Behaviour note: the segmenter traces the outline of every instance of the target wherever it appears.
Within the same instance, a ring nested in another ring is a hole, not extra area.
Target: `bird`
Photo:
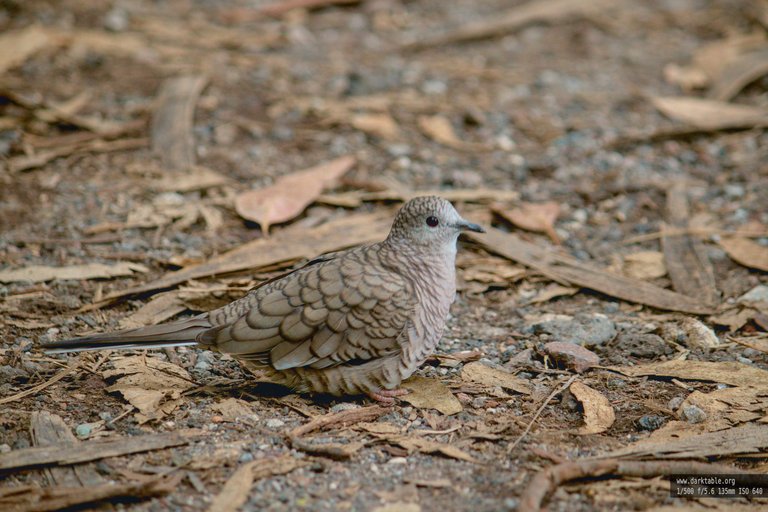
[[[230,355],[247,368],[260,372],[271,382],[286,386],[300,393],[324,393],[338,396],[364,395],[389,406],[408,391],[399,387],[433,352],[441,338],[456,291],[455,261],[458,237],[462,231],[485,232],[481,226],[463,219],[449,201],[437,196],[420,196],[407,201],[397,212],[388,235],[383,241],[322,255],[283,275],[256,286],[243,297],[215,310],[173,322],[52,342],[42,346],[50,353],[111,349],[140,349],[182,346],[194,346]]]

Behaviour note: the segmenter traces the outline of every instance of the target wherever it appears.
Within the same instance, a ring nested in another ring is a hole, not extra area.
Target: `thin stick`
[[[48,380],[31,388],[11,396],[0,399],[0,406],[26,397],[37,393],[68,376],[80,367],[80,361],[74,361],[69,367],[55,375],[55,376]]]
[[[532,427],[545,408],[553,398],[569,387],[578,376],[579,375],[573,375],[565,384],[551,393],[539,408],[523,432],[507,450],[508,453],[512,452],[515,448],[527,435],[530,431]]]

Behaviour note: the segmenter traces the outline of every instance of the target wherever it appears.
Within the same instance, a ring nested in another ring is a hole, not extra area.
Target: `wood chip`
[[[552,251],[524,241],[515,235],[493,228],[488,228],[487,233],[482,235],[468,234],[469,238],[491,251],[514,261],[530,267],[558,282],[576,285],[595,290],[613,297],[655,307],[661,309],[699,314],[707,314],[712,312],[710,307],[691,297],[660,288],[644,281],[612,274],[595,266],[584,263],[570,256]]]
[[[135,436],[82,442],[74,446],[56,446],[27,448],[0,454],[0,472],[55,466],[64,466],[130,454],[157,450],[189,444],[190,439],[178,433],[163,433],[165,434]]]
[[[741,92],[745,87],[768,73],[768,48],[764,48],[759,50],[741,55],[731,61],[719,75],[714,82],[708,94],[710,98],[721,101],[729,101]]]
[[[194,109],[200,94],[207,83],[207,78],[200,75],[190,75],[170,78],[165,80],[161,85],[155,110],[152,119],[150,129],[153,150],[159,154],[164,165],[173,170],[188,170],[195,164],[196,157],[194,142],[193,125]]]
[[[30,429],[34,447],[53,447],[76,446],[81,443],[72,433],[71,429],[61,417],[46,411],[33,411],[30,420]],[[105,479],[97,472],[92,464],[82,464],[69,467],[54,467],[44,469],[49,486],[76,487],[91,487],[107,483]]]
[[[0,53],[0,76],[8,70],[21,64],[49,43],[49,37],[46,31],[38,25],[32,25],[23,29],[6,32],[0,36],[0,48],[6,49]]]
[[[335,413],[331,413],[321,416],[315,418],[306,424],[292,430],[288,435],[289,439],[302,436],[314,431],[324,429],[331,427],[370,421],[377,418],[387,412],[387,408],[379,406],[371,406],[361,408],[345,410]]]
[[[0,490],[0,509],[10,512],[51,512],[63,510],[77,510],[112,507],[111,503],[118,500],[127,500],[134,501],[168,494],[178,487],[181,479],[181,475],[173,477],[165,478],[154,478],[149,481],[140,483],[106,484],[86,487],[52,487],[42,488],[35,486],[16,486]],[[102,507],[96,506],[102,503]]]
[[[655,251],[642,251],[626,255],[623,259],[623,265],[622,272],[629,278],[648,280],[663,277],[668,272],[664,263],[664,256],[661,252]]]
[[[419,376],[413,376],[402,383],[402,387],[411,391],[406,395],[399,398],[419,409],[435,409],[445,415],[453,415],[463,410],[461,403],[453,394],[448,387],[438,380]]]
[[[714,270],[708,258],[706,250],[698,239],[694,235],[688,234],[680,235],[662,235],[662,248],[667,271],[677,292],[699,299],[706,304],[713,306],[719,301],[719,294],[715,286]],[[682,182],[678,181],[667,192],[667,217],[674,230],[684,230],[689,228],[689,211],[687,193],[687,186]]]
[[[734,261],[749,268],[753,268],[768,272],[768,248],[758,244],[746,238],[734,237],[722,238],[718,243]]]
[[[584,410],[584,419],[585,425],[578,430],[578,435],[585,435],[601,433],[607,431],[613,424],[615,420],[615,412],[608,399],[601,393],[578,381],[571,383],[569,390],[582,405]]]
[[[400,135],[400,130],[398,125],[390,115],[385,113],[366,113],[362,114],[354,114],[349,123],[355,128],[364,132],[386,140],[393,141],[398,140]]]
[[[768,387],[768,371],[752,366],[736,362],[716,362],[681,360],[673,360],[656,363],[652,363],[630,367],[609,367],[610,370],[629,376],[649,376],[672,377],[680,379],[722,383],[734,386]]]
[[[652,457],[656,459],[677,459],[719,457],[757,453],[768,448],[768,425],[758,424],[748,424],[725,430],[705,433],[665,442],[657,442],[653,440],[643,440],[624,448],[601,455],[599,458],[627,458]]]
[[[239,467],[226,483],[219,494],[215,497],[209,508],[209,512],[236,512],[241,506],[245,504],[250,494],[253,483],[257,480],[271,476],[286,474],[310,463],[305,460],[299,460],[287,455],[282,457],[253,460]]]
[[[689,124],[701,130],[714,131],[743,128],[762,127],[768,126],[768,110],[758,107],[692,97],[655,97],[651,99],[655,107],[665,115],[675,120]]]
[[[604,0],[595,0],[587,2],[580,0],[530,0],[525,4],[507,9],[505,13],[499,13],[487,18],[468,22],[457,29],[434,35],[420,35],[418,39],[404,44],[401,49],[408,50],[417,50],[460,42],[464,42],[494,37],[514,32],[536,23],[553,23],[576,20],[598,13],[605,12],[618,4],[618,3]]]
[[[138,263],[126,262],[122,262],[112,265],[97,263],[60,267],[41,266],[36,265],[13,270],[6,270],[0,271],[0,282],[17,282],[21,281],[40,282],[55,280],[74,280],[107,278],[133,275],[136,272],[148,272],[147,267]]]

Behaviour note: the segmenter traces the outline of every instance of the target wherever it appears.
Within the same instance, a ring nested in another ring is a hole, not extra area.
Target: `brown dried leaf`
[[[245,192],[237,196],[235,200],[235,207],[239,215],[246,219],[259,223],[263,231],[267,232],[270,226],[275,223],[285,222],[297,216],[322,193],[324,189],[334,187],[338,179],[351,169],[356,162],[355,157],[347,156],[278,178],[274,185],[264,188]]]
[[[563,286],[556,283],[551,283],[544,288],[538,291],[534,297],[529,300],[526,304],[534,304],[547,302],[557,297],[575,295],[579,290],[579,288],[569,287]]]
[[[730,332],[734,332],[739,330],[753,318],[757,313],[756,311],[750,308],[732,308],[720,314],[709,317],[709,321],[715,324],[720,325],[727,326]]]
[[[523,394],[531,394],[530,384],[526,381],[515,376],[510,373],[503,370],[492,368],[480,362],[472,362],[465,365],[462,369],[461,376],[462,380],[479,384],[490,387],[494,387],[499,386],[506,389],[510,389]]]
[[[141,264],[130,262],[121,262],[113,265],[108,265],[100,263],[94,263],[61,267],[43,266],[35,265],[14,270],[8,269],[0,271],[0,282],[15,282],[22,281],[39,282],[53,280],[73,280],[106,278],[133,275],[134,272],[148,273],[148,268]]]
[[[580,382],[574,381],[569,388],[578,401],[582,403],[584,410],[584,419],[585,425],[579,429],[578,434],[583,435],[601,433],[607,431],[611,427],[615,420],[615,413],[608,399],[601,393]]]
[[[463,407],[459,401],[453,394],[450,389],[437,379],[432,379],[419,376],[413,376],[402,383],[402,387],[411,391],[406,395],[402,396],[401,399],[418,408],[424,409],[428,408],[435,409],[445,415],[451,415],[462,411]]]
[[[486,151],[491,148],[483,144],[469,142],[461,140],[455,132],[451,123],[448,119],[440,115],[434,115],[432,116],[420,116],[418,119],[418,125],[422,132],[427,136],[440,144],[462,151]]]
[[[768,272],[768,248],[760,245],[746,238],[724,238],[719,241],[719,245],[723,248],[732,259],[738,263],[747,267],[753,268]]]
[[[399,436],[386,437],[387,441],[394,443],[409,451],[418,451],[422,453],[431,454],[438,453],[449,457],[474,463],[479,463],[476,459],[452,445],[432,441],[421,437]]]
[[[364,114],[355,114],[351,119],[350,123],[354,128],[386,140],[396,140],[399,138],[400,130],[397,123],[390,115],[385,113],[375,114],[366,113]]]
[[[49,43],[49,37],[46,31],[37,25],[33,25],[20,30],[10,31],[0,35],[0,48],[4,49],[0,54],[0,76],[6,71],[22,63]]]
[[[154,419],[158,419],[169,413],[179,405],[181,393],[195,385],[187,371],[179,366],[156,358],[140,356],[129,356],[111,360],[115,369],[102,371],[102,375],[106,379],[117,378],[116,382],[107,388],[108,392],[120,392],[126,400],[139,410],[137,417],[141,423]]]
[[[177,314],[182,312],[187,309],[180,299],[178,291],[171,291],[156,295],[148,302],[136,311],[127,317],[121,319],[118,325],[120,329],[130,329],[144,326],[157,324],[169,319]]]
[[[557,202],[535,203],[521,202],[518,206],[512,209],[506,209],[496,206],[492,207],[492,211],[511,223],[520,228],[531,231],[544,233],[548,235],[554,243],[560,243],[560,240],[555,230],[554,225],[560,212],[560,206]]]
[[[661,252],[655,251],[642,251],[631,254],[625,256],[622,270],[625,275],[632,278],[641,279],[655,279],[663,276],[668,272],[664,263],[664,256]]]
[[[211,406],[211,408],[220,413],[225,420],[235,422],[233,421],[244,420],[249,423],[254,420],[255,415],[248,403],[243,400],[232,398],[228,398]]]
[[[669,118],[689,124],[703,130],[715,130],[763,126],[768,125],[768,110],[758,107],[692,97],[655,97],[650,99],[656,108]]]

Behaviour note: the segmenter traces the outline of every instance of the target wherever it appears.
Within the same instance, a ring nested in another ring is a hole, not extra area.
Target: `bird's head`
[[[388,240],[403,240],[412,245],[437,248],[448,247],[455,251],[455,243],[458,236],[462,231],[484,232],[483,228],[462,218],[450,202],[437,196],[421,196],[410,200],[404,204],[398,212],[392,226]]]

